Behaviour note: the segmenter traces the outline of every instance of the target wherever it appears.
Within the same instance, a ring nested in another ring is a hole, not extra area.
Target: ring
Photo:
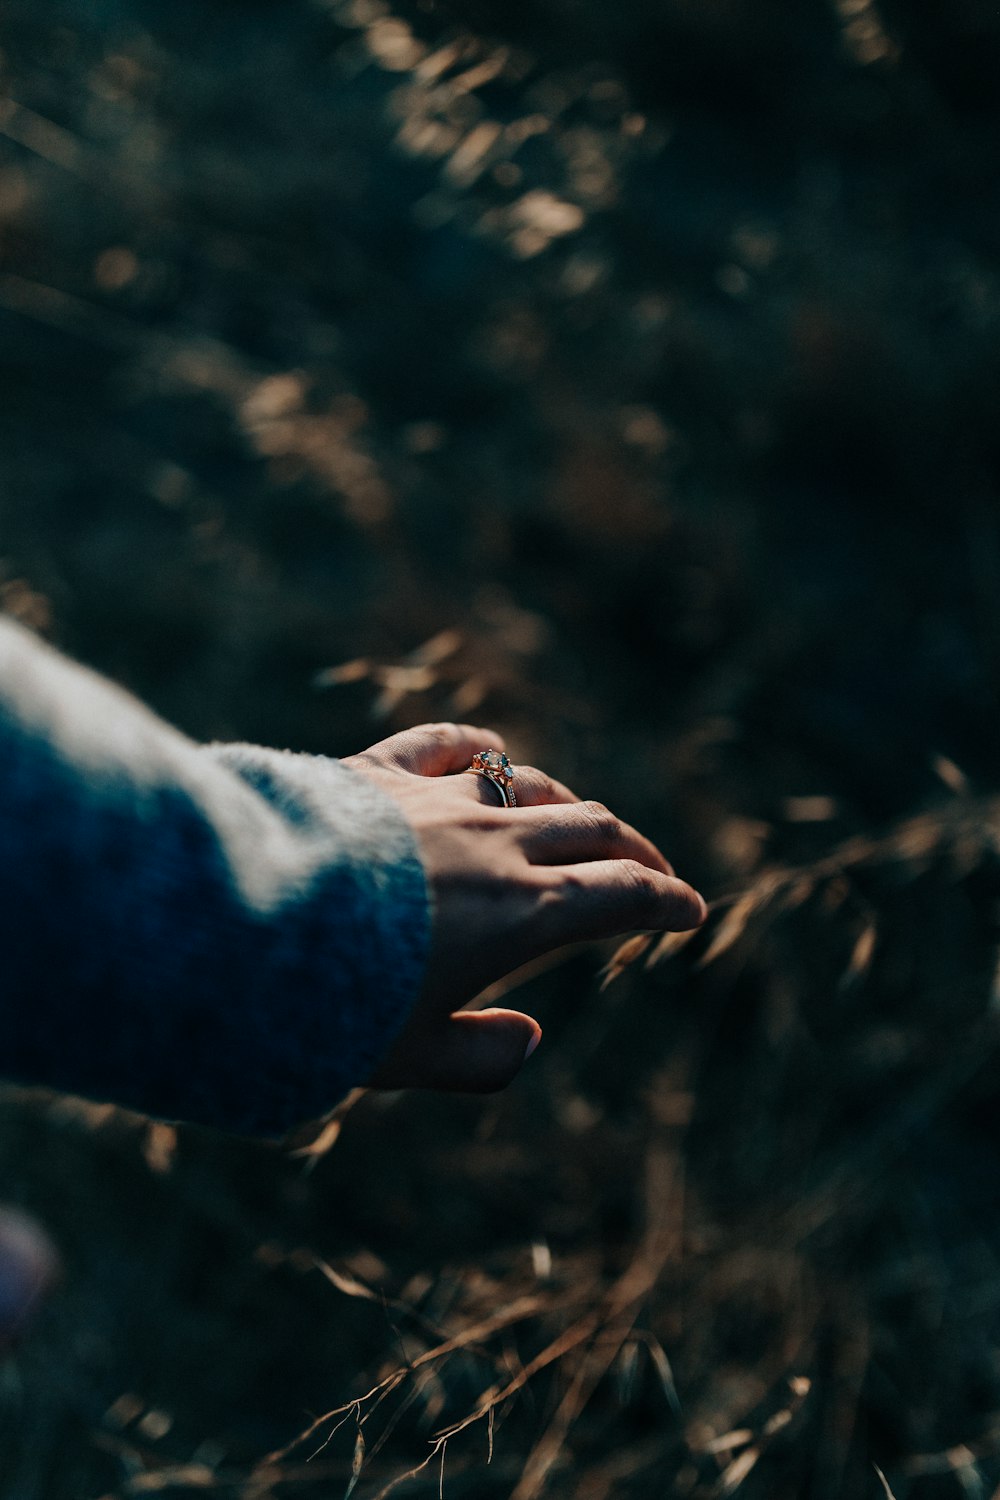
[[[500,793],[504,807],[517,807],[516,798],[513,784],[514,773],[508,758],[503,752],[489,748],[475,754],[467,773],[477,774],[490,781]]]

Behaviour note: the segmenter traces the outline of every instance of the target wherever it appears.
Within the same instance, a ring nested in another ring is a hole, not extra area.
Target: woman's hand
[[[510,1082],[541,1037],[540,1026],[526,1014],[502,1009],[460,1012],[476,994],[527,961],[566,944],[636,929],[684,930],[699,926],[707,912],[702,896],[674,875],[671,866],[650,842],[598,803],[580,801],[565,787],[532,767],[515,767],[516,809],[500,805],[500,794],[481,776],[463,775],[478,750],[504,747],[497,732],[464,725],[434,724],[400,733],[343,762],[374,781],[400,804],[418,840],[433,906],[431,948],[424,990],[404,1030],[370,1082],[376,1088],[425,1087],[479,1092],[500,1089]]]

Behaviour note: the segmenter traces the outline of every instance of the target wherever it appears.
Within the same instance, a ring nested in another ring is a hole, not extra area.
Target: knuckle
[[[590,800],[581,804],[582,813],[592,833],[604,842],[613,844],[619,842],[622,836],[622,826],[620,822],[602,802]]]
[[[532,896],[535,920],[539,930],[548,934],[550,940],[559,941],[566,929],[579,924],[579,915],[582,909],[589,906],[584,882],[572,868],[550,872],[544,883],[540,883],[534,888]]]
[[[558,899],[563,901],[570,900],[588,892],[589,888],[588,882],[582,870],[570,866],[559,871],[555,894]]]
[[[579,898],[584,883],[572,871],[565,871],[534,892],[534,926],[549,942],[556,943],[564,939],[566,931],[578,925],[574,916],[580,903]]]
[[[518,765],[515,771],[523,789],[530,789],[533,798],[542,803],[551,802],[552,781],[548,775],[536,767],[529,765]]]
[[[619,862],[620,878],[639,908],[650,911],[658,909],[661,904],[662,898],[660,883],[655,873],[646,866],[635,860],[626,859]]]
[[[580,805],[587,815],[597,822],[614,821],[613,816],[605,804],[599,801],[591,799],[584,802]]]

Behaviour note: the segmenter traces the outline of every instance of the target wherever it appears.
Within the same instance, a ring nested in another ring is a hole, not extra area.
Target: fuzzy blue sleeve
[[[425,880],[412,833],[396,804],[359,774],[333,760],[245,746],[198,746],[159,720],[130,696],[0,618],[0,1076],[112,1101],[162,1117],[199,1122],[240,1133],[274,1136],[325,1112],[350,1088],[365,1081],[407,1017],[422,982],[429,922]]]

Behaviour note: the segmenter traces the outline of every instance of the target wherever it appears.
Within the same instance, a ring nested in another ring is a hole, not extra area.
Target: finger
[[[532,1018],[519,1012],[501,1009],[489,1009],[477,1012],[462,1012],[449,1017],[443,1024],[412,1039],[403,1054],[390,1060],[375,1075],[371,1087],[395,1089],[410,1087],[474,1093],[494,1092],[505,1087],[513,1080],[541,1037],[541,1029]]]
[[[438,776],[467,769],[476,753],[487,748],[504,749],[504,738],[493,730],[463,724],[434,723],[403,731],[380,742],[364,753],[381,763],[424,776]]]
[[[700,894],[680,878],[668,876],[633,859],[614,859],[572,865],[546,872],[544,907],[547,913],[546,938],[555,946],[595,937],[608,937],[632,930],[686,931],[700,926],[707,915],[707,906]]]
[[[518,808],[567,803],[576,803],[580,800],[569,788],[546,773],[530,766],[516,765],[512,768],[514,773],[513,787]],[[470,793],[486,805],[501,805],[500,793],[491,783],[489,778],[481,775],[473,775],[468,778]]]
[[[522,832],[522,848],[532,863],[542,865],[567,865],[613,858],[634,860],[665,875],[673,875],[673,868],[658,849],[634,828],[615,817],[602,803],[588,801],[527,812],[519,821]]]

